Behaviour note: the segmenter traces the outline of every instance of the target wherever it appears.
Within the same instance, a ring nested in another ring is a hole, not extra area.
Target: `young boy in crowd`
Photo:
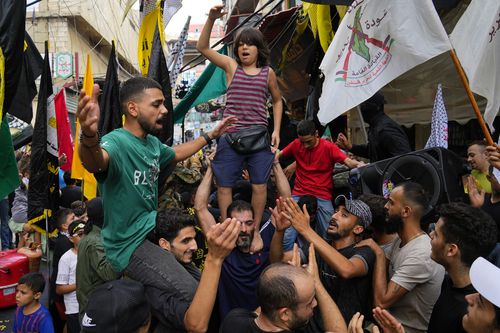
[[[48,311],[40,302],[41,297],[45,286],[45,281],[43,275],[37,272],[36,272],[23,275],[18,282],[16,293],[16,303],[18,307],[16,311],[12,332],[17,333],[32,332],[49,333],[53,333],[54,331],[52,319]]]
[[[67,331],[69,333],[80,333],[79,314],[79,307],[76,295],[76,271],[77,261],[78,245],[84,231],[85,225],[82,220],[76,220],[70,224],[68,230],[73,247],[65,253],[64,253],[59,262],[56,283],[56,293],[64,296],[64,301],[66,317]]]

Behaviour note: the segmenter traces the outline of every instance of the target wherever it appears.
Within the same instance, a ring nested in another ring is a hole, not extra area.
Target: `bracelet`
[[[80,136],[79,140],[81,145],[86,148],[89,149],[93,148],[99,145],[100,143],[100,138],[97,132],[94,136],[92,136],[90,137],[83,134],[83,130],[80,134]],[[95,144],[91,145],[89,145],[85,144],[84,139],[89,138],[95,138],[93,137],[98,137],[98,139]]]
[[[202,137],[205,139],[207,144],[209,144],[213,141],[212,140],[207,133],[203,132],[205,133],[202,133]]]

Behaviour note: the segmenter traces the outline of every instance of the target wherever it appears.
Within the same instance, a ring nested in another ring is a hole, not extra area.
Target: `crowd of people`
[[[57,237],[49,240],[52,254],[48,309],[39,302],[47,281],[42,274],[34,272],[20,278],[16,293],[17,304],[13,332],[317,332],[469,332],[500,332],[500,269],[498,265],[500,214],[500,186],[492,171],[500,168],[500,148],[475,141],[468,149],[468,160],[474,171],[465,184],[471,202],[451,202],[437,208],[438,221],[429,228],[422,221],[431,209],[428,196],[421,185],[411,180],[396,184],[387,197],[367,193],[359,197],[337,195],[332,175],[336,163],[351,168],[364,166],[354,155],[363,154],[372,162],[409,151],[408,137],[383,112],[383,97],[377,95],[360,107],[371,127],[368,146],[353,146],[342,133],[335,143],[321,138],[312,120],[302,120],[297,127],[297,138],[282,150],[278,149],[282,105],[274,73],[267,67],[260,40],[253,30],[243,30],[236,39],[235,60],[217,55],[206,46],[212,22],[224,13],[221,5],[211,10],[198,47],[231,78],[240,80],[229,85],[231,111],[214,129],[193,140],[171,148],[163,144],[153,135],[162,130],[162,120],[166,113],[161,86],[153,80],[138,77],[127,80],[120,89],[120,101],[125,118],[123,126],[100,138],[98,131],[100,112],[98,101],[99,85],[94,85],[92,93],[80,95],[77,114],[81,127],[79,154],[84,167],[97,177],[100,197],[86,201],[69,173],[65,175],[66,189],[61,192],[61,207],[50,222],[58,231]],[[275,108],[274,131],[263,150],[240,152],[231,140],[237,132],[241,141],[246,141],[248,129],[256,125],[268,126],[262,118],[257,91],[252,100],[253,89],[270,90]],[[44,241],[27,223],[27,189],[29,185],[29,154],[19,158],[19,169],[22,185],[15,191],[9,227],[21,242],[33,234],[35,243]],[[164,205],[159,208],[159,172],[172,166],[182,169],[186,160],[199,167],[190,182],[178,185]],[[293,188],[281,165],[280,158],[294,158],[295,181]],[[251,116],[243,116],[239,103],[242,94],[246,94]],[[240,91],[246,79],[258,81],[245,92]],[[216,152],[203,147],[217,139]]]

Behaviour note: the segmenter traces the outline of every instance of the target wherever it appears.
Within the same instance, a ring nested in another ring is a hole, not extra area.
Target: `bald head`
[[[263,314],[272,320],[276,319],[278,309],[286,307],[293,310],[297,307],[299,300],[298,292],[296,286],[301,286],[306,281],[312,281],[311,277],[304,269],[287,264],[281,263],[276,263],[269,266],[262,272],[257,285],[257,299]]]

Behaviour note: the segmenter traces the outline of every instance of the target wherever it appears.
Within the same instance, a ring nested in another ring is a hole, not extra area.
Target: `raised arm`
[[[288,198],[291,197],[291,189],[287,177],[284,172],[279,162],[278,156],[276,154],[273,163],[272,169],[275,177],[276,185],[277,190],[280,197],[284,198]]]
[[[197,50],[207,58],[211,62],[217,66],[221,68],[227,73],[233,74],[235,70],[237,65],[235,60],[225,55],[223,55],[212,49],[209,44],[210,42],[210,36],[215,20],[216,20],[226,14],[223,4],[211,8],[206,22],[203,28],[197,43]]]
[[[210,194],[210,190],[213,176],[213,172],[210,164],[209,164],[206,172],[197,190],[195,197],[194,204],[194,208],[200,225],[205,235],[216,222],[213,216],[208,209],[208,199]]]
[[[307,269],[310,274],[314,277],[316,296],[315,295],[323,321],[325,332],[343,333],[347,332],[346,324],[338,307],[329,294],[321,282],[319,275],[319,271],[317,266],[315,253],[313,244],[310,244],[309,249],[309,263]]]
[[[290,221],[282,214],[283,198],[280,197],[276,202],[275,208],[271,209],[271,220],[275,228],[275,232],[274,232],[270,247],[269,259],[271,263],[279,262],[284,261],[283,243],[284,233],[287,228],[291,225]]]
[[[187,142],[173,147],[175,154],[173,162],[174,163],[185,160],[194,154],[198,151],[204,146],[208,143],[204,136],[200,136],[200,137],[192,141]],[[236,117],[232,116],[225,118],[211,131],[206,134],[210,140],[217,138],[224,133],[226,129],[230,126],[236,121]]]
[[[297,203],[290,198],[286,200],[285,206],[285,210],[291,221],[294,228],[309,242],[314,245],[315,249],[326,263],[342,278],[347,279],[366,275],[368,272],[364,261],[355,256],[355,257],[349,259],[344,256],[329,244],[312,229],[310,225],[310,218],[305,206],[301,210]]]
[[[373,274],[374,306],[382,308],[388,308],[406,294],[409,291],[393,281],[387,281],[387,262],[384,251],[377,245],[373,239],[367,239],[358,243],[356,246],[367,246],[371,248],[375,254],[375,264]]]
[[[214,225],[210,229],[206,234],[208,246],[208,252],[201,278],[192,302],[185,314],[184,319],[185,329],[189,332],[206,332],[214,305],[216,297],[222,265],[224,260],[231,252],[234,248],[240,231],[240,223],[235,219],[226,219],[223,223]]]
[[[81,129],[81,133],[78,152],[81,162],[90,173],[103,172],[107,170],[109,163],[109,156],[107,152],[100,147],[98,132],[98,127],[100,112],[98,101],[98,97],[100,90],[99,85],[95,84],[92,91],[91,96],[87,96],[85,91],[81,90],[79,98],[76,117],[77,116]],[[80,135],[80,133],[76,133],[76,135]]]

